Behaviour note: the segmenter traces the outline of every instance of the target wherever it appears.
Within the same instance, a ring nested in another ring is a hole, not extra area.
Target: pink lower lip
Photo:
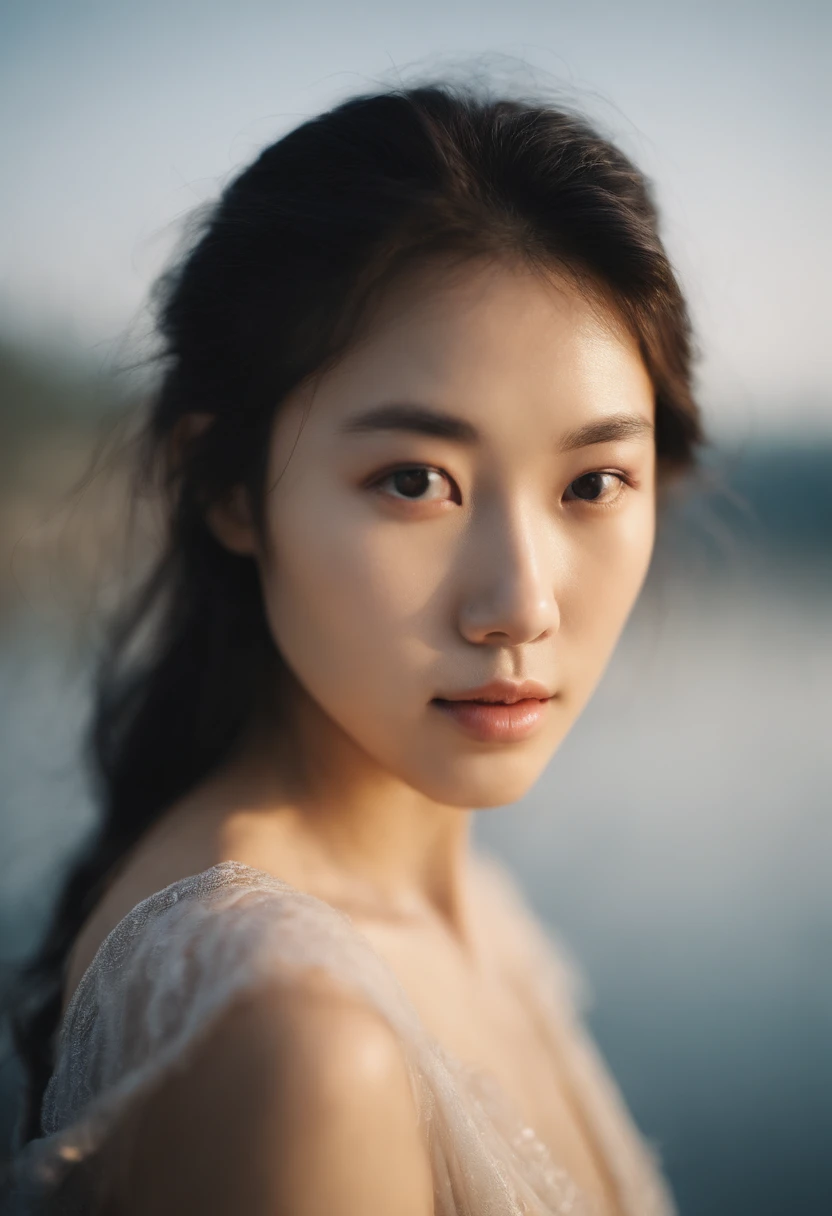
[[[512,704],[469,701],[450,701],[435,699],[432,703],[453,719],[472,737],[484,742],[507,742],[523,740],[540,727],[546,716],[549,701],[529,698]]]

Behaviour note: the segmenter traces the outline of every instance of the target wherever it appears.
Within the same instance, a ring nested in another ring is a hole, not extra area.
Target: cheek
[[[572,551],[568,583],[561,597],[560,649],[570,674],[570,682],[581,705],[585,702],[602,674],[638,596],[649,568],[655,537],[655,504],[646,498],[638,509],[624,512],[608,526],[600,527],[582,543],[576,543]]]
[[[415,685],[420,689],[432,656],[419,625],[441,576],[439,556],[402,548],[400,528],[374,520],[360,504],[327,502],[326,494],[312,492],[301,501],[274,504],[271,555],[264,574],[264,594],[273,637],[284,658],[312,697],[343,726],[372,728],[385,715],[403,715]]]

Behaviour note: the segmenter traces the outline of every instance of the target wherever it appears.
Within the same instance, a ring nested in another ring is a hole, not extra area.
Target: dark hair
[[[648,184],[627,158],[579,117],[539,102],[491,97],[487,92],[441,83],[356,97],[301,125],[270,146],[225,189],[184,259],[159,282],[158,328],[163,342],[163,375],[147,424],[144,449],[151,468],[164,470],[168,531],[159,561],[114,626],[99,671],[91,744],[104,807],[99,827],[67,877],[40,950],[24,971],[14,1022],[15,1042],[27,1072],[27,1098],[19,1132],[24,1140],[39,1134],[39,1106],[51,1070],[66,960],[72,941],[128,850],[164,810],[223,761],[281,669],[266,623],[255,564],[222,548],[206,524],[205,507],[237,484],[246,486],[256,507],[262,500],[268,435],[281,398],[343,354],[385,284],[428,258],[519,257],[536,269],[557,269],[604,297],[636,338],[655,390],[659,484],[692,465],[703,434],[691,387],[690,328],[685,304],[657,230],[657,215]],[[171,464],[172,437],[181,418],[197,411],[213,420],[190,444],[181,463]]]

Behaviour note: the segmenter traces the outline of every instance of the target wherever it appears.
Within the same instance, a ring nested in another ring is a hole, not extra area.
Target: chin
[[[552,756],[554,749],[548,748],[543,754],[537,749],[534,754],[518,750],[514,755],[509,754],[459,758],[450,761],[447,768],[436,767],[431,772],[422,774],[422,780],[413,782],[423,793],[442,804],[464,808],[493,808],[511,804],[523,798],[536,783]]]

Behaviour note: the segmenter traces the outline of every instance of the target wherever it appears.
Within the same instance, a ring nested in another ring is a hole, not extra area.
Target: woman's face
[[[313,388],[301,389],[282,406],[273,429],[266,508],[266,544],[258,549],[267,614],[276,645],[294,674],[324,744],[336,734],[359,762],[380,768],[440,803],[464,806],[498,805],[518,799],[538,777],[595,688],[645,578],[654,542],[655,501],[654,410],[652,386],[633,340],[565,280],[545,281],[523,267],[477,263],[453,274],[414,277],[390,290],[361,342]],[[519,706],[472,707],[469,700],[492,681],[535,682],[531,698],[505,686],[479,693],[488,700],[522,699]],[[453,709],[447,704],[466,692],[470,697]]]

